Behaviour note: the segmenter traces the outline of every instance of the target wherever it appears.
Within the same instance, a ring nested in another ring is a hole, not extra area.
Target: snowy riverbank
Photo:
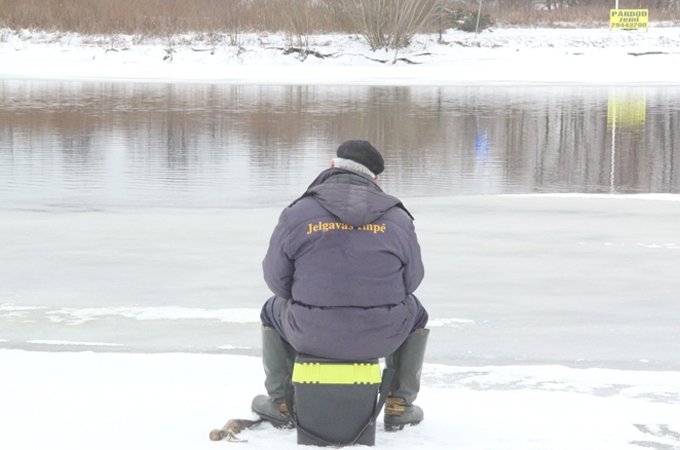
[[[82,36],[74,34],[0,30],[0,78],[77,79],[105,79],[270,84],[448,85],[497,83],[514,84],[534,83],[641,84],[680,84],[680,27],[651,25],[648,31],[613,31],[606,28],[582,29],[519,29],[501,28],[476,35],[458,31],[448,31],[440,43],[436,35],[417,35],[410,46],[395,55],[394,51],[372,51],[359,36],[333,35],[309,36],[308,54],[301,53],[283,34],[242,34],[239,46],[228,45],[228,39],[223,36],[186,35],[170,39],[145,39],[135,36]]]

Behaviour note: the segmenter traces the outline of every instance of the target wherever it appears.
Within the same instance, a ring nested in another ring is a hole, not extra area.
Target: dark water
[[[412,87],[240,86],[225,85],[88,82],[5,81],[0,81],[0,207],[81,207],[88,208],[170,206],[224,207],[275,204],[297,195],[327,162],[340,142],[352,138],[370,139],[384,154],[388,164],[382,182],[387,190],[401,196],[445,196],[463,194],[562,192],[680,193],[680,87]]]

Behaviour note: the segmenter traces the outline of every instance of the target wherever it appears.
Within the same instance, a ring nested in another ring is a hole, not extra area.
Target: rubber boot
[[[429,330],[423,328],[413,332],[395,352],[386,358],[386,366],[395,370],[395,385],[385,404],[384,423],[386,431],[395,431],[403,429],[407,425],[416,425],[423,420],[424,414],[421,408],[413,404],[420,389],[420,380]]]
[[[257,395],[252,402],[251,409],[263,419],[278,427],[288,427],[292,425],[288,417],[285,401],[286,387],[290,382],[295,355],[294,349],[285,341],[281,338],[277,331],[270,327],[263,326],[262,333],[263,364],[265,373],[265,387],[268,395]]]

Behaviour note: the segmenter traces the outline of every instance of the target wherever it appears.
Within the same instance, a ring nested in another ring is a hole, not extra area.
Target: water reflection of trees
[[[642,129],[617,128],[615,153],[612,159],[612,136],[607,120],[607,88],[375,87],[259,86],[98,83],[53,83],[7,82],[0,84],[0,158],[7,164],[20,153],[40,151],[41,165],[57,164],[103,166],[110,152],[123,153],[127,169],[144,166],[149,173],[163,173],[176,179],[223,174],[230,170],[293,171],[301,164],[326,160],[340,141],[350,138],[368,138],[386,154],[388,170],[384,179],[389,189],[414,194],[440,194],[482,192],[581,191],[608,192],[612,179],[618,192],[680,192],[677,164],[680,159],[680,114],[676,107],[680,91],[672,88],[639,88],[646,96],[646,118]]]

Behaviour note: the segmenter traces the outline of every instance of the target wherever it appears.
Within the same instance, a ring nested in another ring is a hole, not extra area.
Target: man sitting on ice
[[[386,402],[384,421],[387,430],[396,430],[423,421],[423,410],[413,404],[420,387],[420,378],[428,333],[426,326],[429,314],[413,294],[423,279],[424,271],[412,217],[399,199],[383,192],[378,185],[379,174],[385,169],[382,156],[368,141],[352,140],[340,145],[330,167],[319,174],[302,196],[284,209],[273,232],[263,265],[265,281],[274,294],[264,305],[261,313],[266,395],[258,395],[252,402],[252,411],[279,427],[289,424],[284,399],[286,385],[290,380],[295,352],[338,360],[364,360],[385,357],[386,366],[395,370],[396,383]]]

